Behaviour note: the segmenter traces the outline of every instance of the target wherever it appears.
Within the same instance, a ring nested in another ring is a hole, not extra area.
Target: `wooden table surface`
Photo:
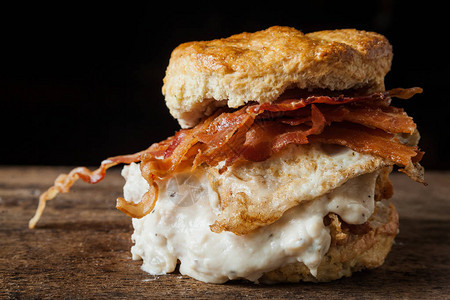
[[[379,298],[450,299],[450,217],[450,172],[426,172],[426,180],[430,184],[426,187],[412,181],[404,174],[393,174],[391,178],[395,185],[394,201],[400,214],[400,231],[392,250],[383,266],[377,269],[358,273],[351,277],[328,283],[315,284],[311,283],[267,285],[258,285],[239,281],[220,285],[203,283],[179,274],[159,276],[149,275],[140,269],[141,261],[132,261],[130,252],[132,227],[129,218],[115,209],[115,199],[121,195],[124,181],[121,177],[119,168],[110,170],[104,181],[96,185],[78,182],[70,193],[60,195],[49,203],[36,229],[30,231],[26,225],[36,209],[38,195],[49,186],[60,172],[70,170],[65,167],[32,167],[0,166],[0,298],[75,298],[79,299],[128,298],[197,298],[201,299],[240,298],[322,298],[326,299]]]

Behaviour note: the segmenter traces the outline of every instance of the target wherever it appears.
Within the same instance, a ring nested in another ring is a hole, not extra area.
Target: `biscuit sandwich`
[[[80,167],[58,177],[54,185],[41,195],[37,211],[29,226],[34,228],[47,202],[59,193],[67,192],[78,178],[93,184],[102,180],[107,169],[119,164],[125,164],[122,174],[126,180],[123,197],[118,198],[116,207],[131,217],[134,229],[132,253],[133,259],[143,259],[142,270],[152,274],[166,274],[176,271],[205,282],[222,283],[232,280],[246,280],[257,283],[312,281],[319,282],[334,280],[362,270],[381,266],[390,250],[398,230],[398,214],[390,199],[394,190],[388,176],[394,169],[404,173],[415,181],[425,184],[423,170],[420,164],[423,153],[418,147],[419,135],[416,125],[403,109],[392,105],[393,99],[407,99],[423,91],[418,87],[385,89],[384,78],[390,69],[393,56],[392,47],[385,37],[377,33],[351,29],[320,31],[305,34],[293,28],[276,26],[253,33],[244,33],[217,40],[188,42],[180,45],[171,54],[162,90],[171,115],[178,120],[181,128],[172,136],[138,153],[108,158],[94,171]]]

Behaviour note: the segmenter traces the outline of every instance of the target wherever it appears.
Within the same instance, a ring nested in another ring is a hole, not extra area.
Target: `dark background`
[[[395,100],[394,104],[403,107],[416,121],[422,134],[421,147],[426,153],[422,164],[429,169],[450,169],[450,160],[445,144],[450,139],[447,52],[448,16],[444,15],[446,8],[432,3],[404,1],[363,1],[263,2],[252,4],[210,1],[185,4],[163,3],[131,4],[122,2],[118,4],[66,3],[3,4],[1,22],[1,68],[0,105],[1,119],[0,164],[7,165],[31,164],[36,165],[98,165],[105,157],[136,152],[173,134],[179,127],[166,108],[161,93],[162,81],[171,51],[179,44],[187,41],[219,38],[246,31],[251,32],[261,30],[273,25],[288,25],[306,32],[327,29],[352,28],[375,31],[387,36],[394,48],[393,68],[386,78],[386,88],[421,86],[425,92],[407,101]]]

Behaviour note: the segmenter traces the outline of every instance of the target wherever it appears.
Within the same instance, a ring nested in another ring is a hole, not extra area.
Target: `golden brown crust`
[[[239,107],[250,101],[254,101],[262,103],[274,101],[288,88],[341,90],[366,88],[371,91],[384,90],[384,77],[391,67],[392,47],[384,36],[376,33],[349,29],[316,32],[305,34],[293,28],[276,26],[255,33],[243,33],[222,39],[184,43],[177,47],[172,53],[164,80],[163,93],[171,113],[183,127],[193,126],[199,119],[219,106]]]
[[[297,282],[301,281],[324,282],[338,279],[342,277],[349,277],[355,272],[365,269],[369,269],[378,267],[382,265],[393,244],[394,239],[398,232],[399,221],[397,212],[393,204],[389,203],[383,210],[373,214],[372,223],[368,223],[350,228],[342,223],[334,214],[330,226],[330,233],[332,237],[332,243],[327,253],[319,266],[317,276],[312,276],[308,268],[302,263],[295,263],[284,266],[276,270],[264,274],[260,281],[268,283],[283,282]]]

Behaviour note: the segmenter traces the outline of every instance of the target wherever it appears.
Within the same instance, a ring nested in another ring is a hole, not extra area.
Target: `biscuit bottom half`
[[[313,276],[308,268],[301,262],[292,263],[266,273],[260,278],[260,282],[265,283],[292,282],[298,282],[302,281],[311,282],[326,282],[338,279],[344,277],[350,277],[353,273],[366,269],[372,269],[381,266],[390,251],[399,228],[398,215],[395,206],[386,199],[378,203],[376,212],[372,216],[368,224],[360,225],[349,225],[340,221],[336,216],[333,216],[330,226],[331,240],[330,248],[323,258],[317,270],[316,276]]]

